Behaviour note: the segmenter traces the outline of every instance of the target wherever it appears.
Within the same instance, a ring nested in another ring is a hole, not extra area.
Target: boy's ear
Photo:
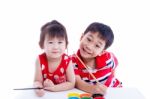
[[[100,56],[105,53],[105,50],[104,50],[98,55]]]
[[[81,41],[84,35],[84,34],[83,32],[80,38],[80,42]]]

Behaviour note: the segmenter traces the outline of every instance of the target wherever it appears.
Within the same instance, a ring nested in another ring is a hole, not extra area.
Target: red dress
[[[97,81],[98,81],[103,84],[107,86],[108,87],[115,87],[119,86],[118,87],[122,86],[122,84],[119,80],[115,78],[114,73],[116,66],[117,68],[118,63],[117,58],[113,55],[115,54],[106,51],[105,53],[101,55],[96,57],[96,68],[94,69],[89,69],[90,72],[96,77]],[[76,75],[80,75],[81,79],[88,83],[92,84],[96,84],[96,82],[94,78],[90,75],[88,71],[82,64],[74,55],[72,58],[74,69]],[[80,58],[81,60],[79,49],[77,53],[77,54]]]
[[[41,70],[43,78],[43,80],[49,79],[53,81],[54,84],[58,84],[61,83],[66,82],[66,70],[70,61],[70,57],[69,57],[65,54],[62,55],[62,59],[61,62],[56,70],[52,73],[49,72],[48,65],[48,61],[45,53],[44,53],[40,55],[39,54],[39,58],[42,72]]]

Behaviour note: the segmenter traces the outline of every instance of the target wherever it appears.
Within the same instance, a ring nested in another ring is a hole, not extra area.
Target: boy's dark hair
[[[39,44],[42,49],[43,47],[44,42],[45,38],[46,33],[47,34],[51,37],[53,38],[54,37],[65,38],[66,42],[66,48],[68,44],[68,39],[66,29],[62,24],[55,20],[51,20],[53,21],[47,23],[41,27],[41,31]]]
[[[105,48],[106,49],[111,46],[114,40],[114,36],[113,32],[110,27],[102,23],[94,22],[92,23],[88,26],[84,32],[84,34],[88,33],[89,32],[98,32],[100,34],[101,38],[105,40],[106,43]]]

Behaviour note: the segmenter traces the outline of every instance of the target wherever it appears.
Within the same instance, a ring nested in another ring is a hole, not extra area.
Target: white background
[[[73,0],[23,0],[0,0],[0,94],[0,98],[2,97],[5,99],[11,98],[13,88],[22,87],[32,85],[33,81],[34,73],[34,66],[35,60],[38,54],[42,52],[38,45],[41,26],[47,22],[55,19],[62,23],[67,29],[69,40],[69,44],[68,48],[69,54],[71,54],[78,49],[79,41],[81,35],[89,24],[95,21],[101,22],[109,25],[112,29],[115,35],[115,40],[112,46],[108,50],[113,52],[117,57],[119,61],[119,65],[116,72],[116,76],[123,82],[124,87],[134,87],[138,89],[147,99],[150,98],[149,90],[150,86],[150,77],[148,77],[150,74],[149,66],[150,57],[150,44],[148,44],[150,41],[149,36],[150,38],[150,13],[149,9],[150,9],[148,0]]]

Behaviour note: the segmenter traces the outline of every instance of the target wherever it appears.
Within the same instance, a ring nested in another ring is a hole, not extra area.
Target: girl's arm
[[[37,87],[43,87],[43,83],[42,85],[43,80],[41,70],[39,59],[37,57],[35,65],[35,72],[34,81],[34,85]]]
[[[46,87],[45,89],[51,91],[61,91],[68,90],[74,88],[75,82],[75,76],[72,64],[71,60],[69,64],[69,65],[66,71],[66,73],[67,81],[63,83],[58,84],[50,87]]]
[[[76,75],[76,87],[79,89],[89,93],[96,94],[96,93],[105,94],[106,92],[107,87],[105,85],[99,84],[93,85],[86,83],[88,82],[83,81],[79,75]]]
[[[42,76],[41,69],[38,57],[36,60],[35,67],[35,72],[34,81],[34,85],[32,86],[37,87],[43,88],[43,83],[42,85],[43,80]],[[44,90],[42,89],[39,89],[35,90],[35,93],[38,95],[36,96],[40,96],[40,97],[44,95]]]

